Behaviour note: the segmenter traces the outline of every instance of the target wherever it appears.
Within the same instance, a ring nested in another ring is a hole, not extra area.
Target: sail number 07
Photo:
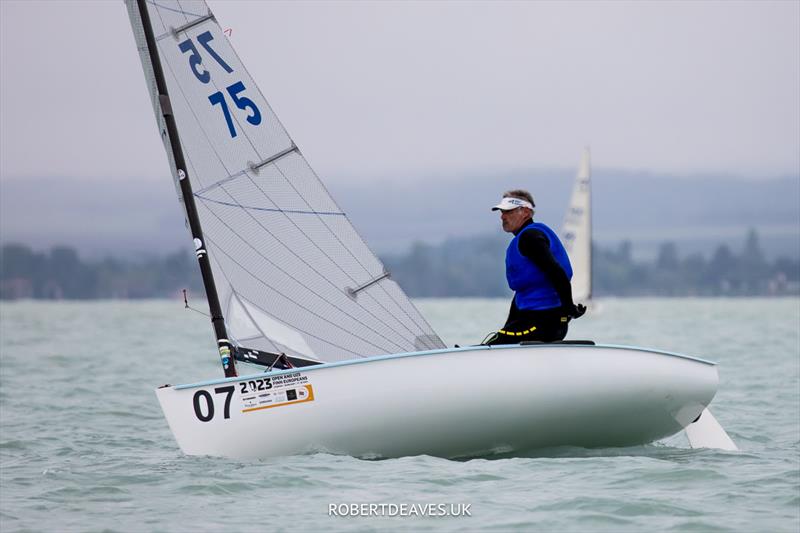
[[[193,406],[196,417],[202,422],[209,422],[215,417],[215,410],[214,397],[206,390],[200,389],[193,396]],[[239,383],[241,394],[254,393],[260,391],[265,391],[273,388],[271,378],[263,378]],[[230,386],[218,387],[214,389],[215,395],[225,394],[223,414],[224,419],[230,419],[230,407],[232,398],[235,390],[235,386],[231,385]]]
[[[263,119],[261,113],[254,101],[240,94],[246,90],[245,84],[240,80],[226,87],[226,91],[233,102],[238,109],[249,112],[246,118],[247,122],[255,126],[259,125]],[[189,65],[195,77],[203,84],[208,84],[211,80],[211,73],[202,66],[203,60],[202,56],[195,45],[193,39],[189,38],[179,43],[178,47],[183,54],[189,53]],[[221,90],[209,95],[208,99],[212,106],[220,105],[231,138],[235,138],[237,134],[232,115],[224,94]],[[196,36],[196,40],[209,55],[228,73],[232,74],[233,70],[228,64],[211,46],[213,36],[209,30]]]
[[[203,422],[209,422],[214,418],[215,412],[214,400],[211,394],[205,390],[198,390],[193,397],[193,405],[195,414],[198,419]],[[223,419],[230,419],[230,406],[232,397],[235,390],[234,385],[214,388],[215,395],[226,394],[225,399],[223,413]],[[202,405],[204,402],[205,406]]]

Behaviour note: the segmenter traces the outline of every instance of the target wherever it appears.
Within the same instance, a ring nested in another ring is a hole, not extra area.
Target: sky
[[[527,168],[576,168],[583,145],[592,146],[593,165],[679,174],[712,173],[757,178],[800,173],[800,2],[334,2],[208,1],[222,27],[229,28],[234,47],[298,146],[323,180],[399,180]],[[100,179],[168,179],[167,161],[157,131],[123,1],[0,1],[0,179],[46,176]]]

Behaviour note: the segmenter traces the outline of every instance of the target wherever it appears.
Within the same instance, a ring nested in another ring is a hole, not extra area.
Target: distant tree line
[[[735,251],[721,244],[707,257],[699,253],[680,257],[676,243],[663,242],[654,261],[634,261],[631,242],[624,242],[615,248],[594,248],[593,283],[595,296],[613,295],[618,296],[693,296],[800,295],[800,259],[780,258],[771,262],[765,258],[756,232],[751,229],[741,250]],[[46,252],[37,252],[22,244],[6,244],[0,253],[0,299],[36,298],[41,299],[155,298],[177,296],[184,287],[191,291],[194,298],[202,297],[203,289],[197,262],[189,252],[178,252],[167,256],[124,261],[110,258],[91,261],[81,260],[73,247],[57,246]],[[416,244],[406,253],[382,257],[393,277],[412,297],[485,297],[506,296],[510,293],[505,282],[504,259],[508,238],[499,235],[446,240],[442,245]]]
[[[782,257],[771,262],[766,259],[760,245],[756,231],[750,230],[740,251],[734,251],[726,244],[718,245],[708,257],[696,252],[681,258],[674,242],[661,243],[654,262],[645,263],[633,261],[631,242],[624,242],[615,249],[594,249],[594,278],[597,295],[634,296],[650,295],[667,296],[746,296],[769,295],[800,295],[800,260]]]
[[[191,254],[182,251],[162,257],[149,257],[137,261],[109,258],[93,261],[82,261],[75,249],[67,246],[56,246],[46,252],[36,252],[21,244],[8,244],[3,246],[0,255],[0,299],[32,298],[37,299],[99,299],[103,298],[126,299],[165,297],[180,294],[181,289],[186,288],[203,292],[198,263]]]
[[[595,247],[593,251],[593,296],[613,295],[618,296],[713,296],[800,295],[800,259],[781,258],[770,263],[765,257],[756,230],[750,230],[740,251],[734,251],[724,244],[717,246],[708,258],[700,253],[681,257],[674,242],[663,242],[654,261],[634,261],[632,245],[628,240],[615,248]],[[505,253],[508,237],[501,235],[494,237],[451,239],[438,246],[415,244],[407,254],[383,257],[394,279],[412,296],[431,296],[440,297],[463,296],[487,297],[510,295],[505,279]]]

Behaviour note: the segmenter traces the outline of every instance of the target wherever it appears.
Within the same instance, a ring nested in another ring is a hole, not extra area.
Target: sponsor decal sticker
[[[307,376],[300,372],[267,377],[247,379],[227,386],[198,390],[193,394],[191,406],[197,419],[201,422],[210,422],[216,417],[226,420],[231,418],[231,412],[239,404],[238,410],[242,413],[246,413],[301,403],[311,402],[315,400],[313,388]]]

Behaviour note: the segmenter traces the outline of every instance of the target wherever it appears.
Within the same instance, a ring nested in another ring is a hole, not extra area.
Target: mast
[[[197,211],[194,196],[187,171],[187,168],[169,98],[167,87],[158,53],[149,15],[145,0],[136,0],[144,31],[146,42],[159,96],[160,108],[166,125],[187,217],[194,242],[199,265],[211,315],[211,321],[217,340],[218,348],[225,377],[234,377],[238,376],[232,352],[232,346],[227,337],[227,333],[208,255],[203,238],[203,233]]]

